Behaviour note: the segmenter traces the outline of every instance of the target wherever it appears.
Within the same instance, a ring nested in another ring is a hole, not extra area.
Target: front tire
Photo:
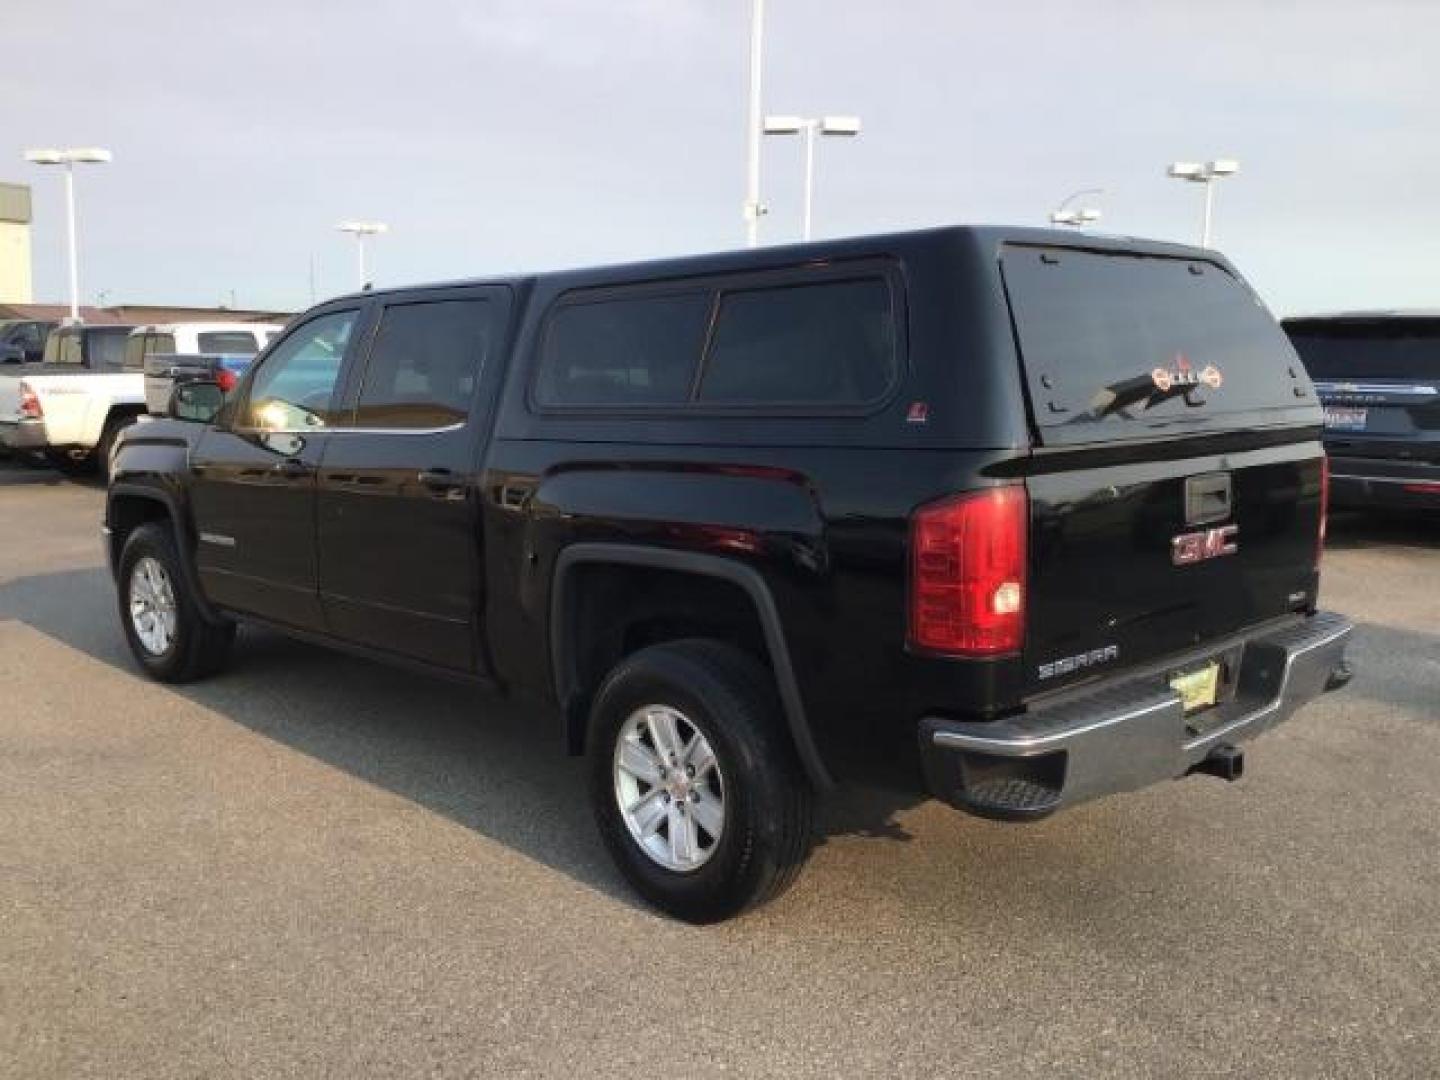
[[[814,794],[790,744],[770,672],[744,652],[721,642],[695,639],[652,646],[625,658],[606,679],[594,701],[587,740],[592,808],[601,836],[622,874],[645,899],[673,916],[694,923],[717,922],[775,898],[795,881],[811,847]]]
[[[132,654],[145,672],[158,681],[173,683],[191,682],[220,670],[226,662],[235,631],[234,623],[216,624],[205,620],[184,577],[182,564],[168,527],[151,521],[136,528],[126,540],[120,560],[117,587],[120,617]]]

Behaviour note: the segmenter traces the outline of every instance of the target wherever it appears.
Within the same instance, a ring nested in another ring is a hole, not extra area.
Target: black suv
[[[1440,310],[1371,312],[1295,317],[1283,324],[1314,382],[1324,408],[1324,441],[1332,461],[1333,498],[1337,506],[1440,510]]]
[[[839,780],[895,779],[979,815],[1017,820],[1197,771],[1239,776],[1242,743],[1346,678],[1347,621],[1315,609],[1326,491],[1318,402],[1282,331],[1230,265],[1211,251],[1049,232],[959,227],[636,265],[357,295],[317,306],[271,344],[228,398],[206,382],[177,387],[166,418],[129,428],[119,448],[105,517],[123,627],[138,663],[162,681],[196,679],[222,666],[238,619],[535,696],[551,705],[566,749],[587,754],[598,829],[625,876],[651,901],[688,920],[720,919],[782,890],[807,858],[814,795]]]

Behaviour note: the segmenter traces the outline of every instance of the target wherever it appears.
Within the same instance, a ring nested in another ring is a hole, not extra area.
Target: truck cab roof
[[[797,243],[541,271],[532,273],[474,277],[356,292],[335,298],[344,301],[369,300],[418,290],[484,286],[550,286],[560,288],[710,274],[751,269],[758,265],[778,266],[901,253],[911,249],[951,243],[994,251],[1008,244],[1206,260],[1234,272],[1228,260],[1217,252],[1188,245],[1112,234],[1091,233],[1041,227],[985,225],[948,225]]]

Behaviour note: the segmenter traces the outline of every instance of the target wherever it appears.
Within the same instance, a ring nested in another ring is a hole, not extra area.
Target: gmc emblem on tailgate
[[[1172,538],[1172,562],[1177,566],[1184,566],[1211,559],[1235,554],[1239,548],[1236,539],[1238,535],[1238,525],[1232,524],[1178,535]]]

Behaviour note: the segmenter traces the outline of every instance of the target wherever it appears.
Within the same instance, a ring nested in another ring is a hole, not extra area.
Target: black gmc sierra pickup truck
[[[598,831],[627,879],[649,900],[685,920],[718,920],[779,893],[807,859],[815,794],[840,781],[895,776],[968,812],[1015,821],[1197,771],[1237,778],[1244,742],[1346,679],[1347,621],[1316,609],[1327,483],[1316,393],[1284,334],[1247,284],[1213,251],[1037,230],[956,227],[626,266],[366,293],[324,303],[293,322],[228,395],[204,381],[177,387],[165,417],[129,428],[117,452],[105,521],[123,628],[138,663],[158,680],[195,680],[225,663],[237,619],[537,697],[551,705],[566,749],[587,755]]]

